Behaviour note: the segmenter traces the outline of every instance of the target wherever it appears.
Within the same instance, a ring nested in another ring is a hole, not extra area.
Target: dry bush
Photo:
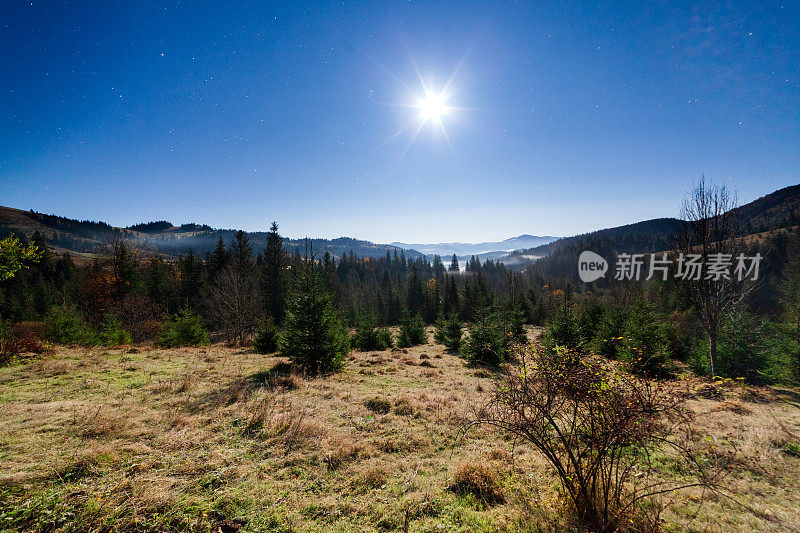
[[[128,426],[128,421],[123,418],[107,414],[103,412],[103,407],[101,404],[95,411],[91,411],[80,414],[74,413],[73,424],[77,432],[78,436],[84,439],[95,439],[103,437],[108,438],[122,436]]]
[[[764,404],[768,403],[771,401],[769,397],[759,390],[747,387],[740,395],[741,400],[751,403]]]
[[[724,393],[720,389],[720,388],[711,383],[705,383],[698,386],[694,389],[694,395],[706,399],[711,399],[721,401],[725,399]]]
[[[408,396],[404,395],[397,399],[394,404],[394,413],[399,416],[412,416],[415,411],[415,402]]]
[[[30,365],[30,370],[32,374],[37,374],[43,377],[51,377],[68,374],[69,372],[73,370],[73,366],[69,362],[55,358],[39,358]]]
[[[559,479],[561,491],[572,526],[593,531],[610,531],[645,526],[654,516],[643,511],[651,508],[657,516],[661,510],[649,504],[655,496],[683,488],[698,486],[710,487],[713,477],[709,466],[702,466],[691,448],[691,442],[696,437],[681,399],[667,393],[658,383],[638,378],[599,358],[584,358],[565,350],[550,351],[537,347],[519,346],[519,366],[508,367],[506,379],[499,384],[491,400],[475,423],[490,424],[528,442],[543,455]],[[656,476],[656,459],[670,453],[686,475],[680,482],[663,481]]]
[[[368,399],[364,401],[364,406],[369,410],[376,413],[381,414],[387,414],[391,410],[392,406],[391,402],[383,398],[378,397],[374,397]]]
[[[47,352],[49,348],[42,340],[42,322],[20,322],[13,325],[10,333],[6,339],[0,338],[0,358],[13,356],[28,353],[41,354]]]
[[[458,494],[471,494],[480,500],[490,505],[502,503],[505,499],[498,477],[496,469],[484,463],[462,462],[458,466],[453,476],[453,481],[448,487],[449,490]]]
[[[297,373],[293,372],[292,373],[276,376],[274,380],[270,383],[273,387],[285,390],[294,390],[299,388],[303,385],[304,381],[303,377]]]
[[[395,432],[379,439],[375,443],[376,447],[381,451],[385,453],[407,453],[427,446],[428,442],[423,438],[413,434]]]
[[[216,394],[216,400],[219,405],[232,405],[232,404],[247,400],[250,396],[253,390],[251,384],[245,378],[240,378],[234,380],[226,387],[220,389]]]
[[[323,460],[330,470],[335,470],[340,468],[347,463],[355,460],[363,453],[364,449],[363,445],[357,442],[337,436],[328,439],[325,445],[326,449]]]
[[[111,308],[111,313],[119,319],[124,329],[132,334],[134,342],[145,342],[157,339],[161,331],[161,327],[165,314],[163,306],[155,302],[147,296],[130,293],[125,296]]]
[[[67,483],[74,482],[93,475],[96,473],[94,458],[84,457],[73,460],[66,465],[60,468],[54,473],[56,478],[63,483]]]
[[[389,478],[387,471],[381,466],[371,466],[357,473],[349,483],[353,486],[365,490],[374,490],[386,484]]]

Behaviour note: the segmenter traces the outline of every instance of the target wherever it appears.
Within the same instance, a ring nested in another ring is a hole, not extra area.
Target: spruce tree
[[[279,235],[277,222],[273,222],[267,235],[267,244],[264,256],[264,269],[262,275],[262,293],[266,314],[272,317],[275,324],[282,324],[285,312],[285,286],[284,265],[283,238]]]
[[[415,315],[423,311],[424,299],[425,298],[423,284],[418,273],[416,266],[413,266],[408,280],[407,299],[407,305],[406,307],[410,314]]]
[[[459,272],[460,268],[458,260],[456,254],[453,254],[452,258],[448,271],[453,272]]]
[[[349,351],[349,336],[332,304],[332,299],[317,269],[312,256],[300,266],[293,283],[292,289],[287,300],[287,309],[280,346],[281,353],[290,358],[294,364],[315,372],[326,372],[338,369],[342,366]]]
[[[440,256],[438,255],[434,255],[433,265],[432,266],[433,270],[433,274],[436,279],[439,280],[443,278],[445,272],[445,268]]]
[[[236,269],[242,272],[252,270],[254,265],[253,256],[253,248],[246,233],[239,229],[231,242],[230,249],[230,255],[233,263]]]
[[[436,327],[434,337],[436,341],[444,345],[449,349],[456,351],[460,349],[463,337],[462,324],[455,313],[446,316],[443,312],[436,321]]]
[[[452,313],[459,313],[460,309],[459,302],[459,297],[458,290],[454,276],[450,275],[445,277],[445,286],[443,302],[443,309],[445,314],[448,315]]]
[[[220,236],[214,251],[208,258],[208,265],[209,273],[212,278],[221,270],[228,265],[230,256],[228,251],[221,236]]]

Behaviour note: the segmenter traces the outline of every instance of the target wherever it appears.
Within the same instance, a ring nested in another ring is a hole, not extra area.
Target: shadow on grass
[[[776,397],[786,402],[800,406],[800,392],[787,388],[779,388],[775,387],[773,391]]]
[[[213,390],[206,392],[189,405],[189,410],[195,412],[203,411],[211,406],[229,405],[247,400],[255,391],[263,389],[270,390],[280,390],[287,391],[299,388],[305,378],[296,367],[287,362],[278,362],[273,367],[238,378]]]
[[[271,388],[280,387],[289,390],[298,388],[301,377],[299,371],[291,363],[285,362],[280,362],[275,364],[272,368],[254,373],[245,378],[249,384],[255,387],[266,387]]]

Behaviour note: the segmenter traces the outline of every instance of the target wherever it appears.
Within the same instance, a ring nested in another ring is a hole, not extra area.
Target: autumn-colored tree
[[[22,243],[13,234],[1,240],[0,241],[0,281],[4,281],[12,278],[21,270],[30,264],[38,262],[42,255],[42,251],[35,243],[26,245]]]

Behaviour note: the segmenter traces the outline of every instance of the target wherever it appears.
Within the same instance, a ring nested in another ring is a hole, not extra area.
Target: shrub
[[[158,340],[165,315],[162,303],[157,302],[147,296],[131,293],[126,295],[110,308],[110,313],[120,320],[122,328],[131,333],[134,342],[145,342]]]
[[[497,478],[496,470],[483,463],[475,464],[465,462],[460,464],[454,474],[453,481],[448,487],[449,490],[458,494],[470,494],[490,505],[503,502],[505,498]]]
[[[393,337],[390,331],[386,328],[382,328],[376,327],[374,321],[364,318],[362,318],[357,325],[355,333],[352,338],[352,344],[354,348],[361,351],[380,350],[384,350],[390,348],[394,345]]]
[[[46,338],[54,343],[67,344],[93,345],[97,343],[97,337],[92,327],[86,320],[83,314],[73,306],[69,305],[63,305],[51,308],[44,318],[44,326],[43,331]]]
[[[509,368],[505,381],[501,383],[477,423],[488,423],[528,442],[543,455],[557,476],[571,521],[569,530],[608,531],[636,528],[653,496],[689,486],[709,486],[711,464],[698,461],[690,448],[698,437],[685,415],[680,398],[670,396],[655,383],[618,370],[598,357],[581,357],[573,351],[520,346],[518,366]],[[676,464],[684,474],[678,482],[670,482],[660,477],[654,454],[660,454],[673,450]],[[712,453],[710,448],[703,453]]]
[[[333,306],[331,296],[326,287],[325,280],[320,276],[313,258],[301,265],[288,298],[286,318],[284,325],[284,331],[279,344],[280,351],[291,359],[293,363],[306,369],[318,372],[325,372],[338,369],[342,366],[350,348],[349,336]]]
[[[424,322],[421,316],[417,314],[413,316],[406,312],[401,318],[400,325],[400,331],[398,339],[398,347],[409,347],[427,343],[428,340]]]
[[[401,397],[395,401],[394,406],[394,413],[399,416],[409,416],[413,415],[415,411],[414,406],[412,402],[409,398],[405,397]]]
[[[178,313],[168,317],[162,326],[161,333],[158,342],[160,346],[166,347],[197,346],[207,344],[208,340],[208,335],[202,324],[200,317],[189,309],[185,308]]]
[[[270,354],[275,352],[278,350],[279,338],[279,330],[271,318],[263,321],[256,329],[254,341],[254,352],[260,354]]]
[[[372,398],[368,399],[364,402],[365,407],[371,411],[381,414],[387,414],[391,409],[391,402],[385,399],[377,397]]]
[[[4,321],[0,320],[0,362],[3,362],[12,356],[27,353],[41,354],[48,350],[48,346],[43,343],[41,339],[42,335],[42,324],[39,322],[20,322],[13,324],[9,321]]]
[[[463,334],[461,322],[455,312],[446,317],[442,313],[436,321],[436,327],[434,335],[435,340],[449,349],[456,351],[460,349],[462,342]]]
[[[512,343],[512,338],[494,316],[484,316],[469,327],[469,335],[464,344],[463,353],[471,363],[490,366],[497,366],[506,360]]]
[[[115,346],[127,344],[131,344],[133,341],[131,333],[123,329],[120,321],[115,315],[108,315],[104,329],[100,334],[99,337],[100,344],[104,346]]]

